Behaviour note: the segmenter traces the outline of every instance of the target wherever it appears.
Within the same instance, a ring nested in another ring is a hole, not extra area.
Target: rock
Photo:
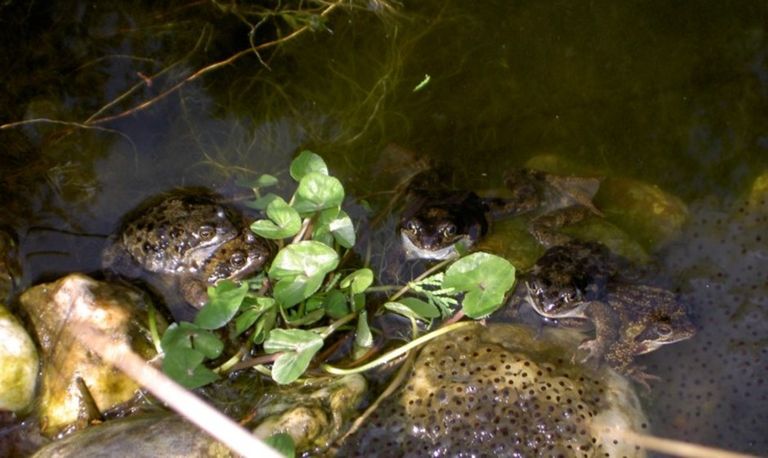
[[[39,450],[34,456],[38,458],[95,457],[131,456],[136,457],[225,457],[236,456],[226,447],[177,415],[169,412],[153,412],[110,421],[74,433]],[[296,384],[288,386],[274,386],[266,391],[259,401],[251,407],[255,414],[248,426],[256,425],[254,434],[262,439],[278,433],[289,433],[294,440],[298,452],[323,450],[335,439],[363,396],[367,386],[364,378],[358,374],[331,380],[326,379],[307,386]]]
[[[411,377],[399,393],[383,403],[362,429],[349,438],[339,455],[346,456],[526,456],[642,457],[644,452],[608,433],[605,428],[623,428],[640,431],[646,426],[646,420],[635,394],[627,380],[607,368],[594,369],[569,362],[583,335],[562,329],[544,329],[538,339],[535,331],[523,326],[502,324],[485,327],[479,324],[436,339],[424,347],[414,365]]]
[[[39,365],[38,355],[34,343],[20,322],[4,307],[0,304],[0,368],[0,410],[8,410],[17,412],[26,410],[32,401],[34,396]]]
[[[35,458],[96,457],[109,458],[119,456],[129,456],[137,458],[172,457],[236,457],[229,449],[178,416],[171,413],[162,413],[139,415],[108,422],[80,431],[40,449],[34,456]]]
[[[99,282],[80,274],[71,274],[55,282],[36,286],[24,292],[19,299],[25,313],[29,316],[41,347],[42,367],[42,389],[39,413],[42,432],[49,436],[54,435],[83,418],[83,407],[94,404],[102,412],[132,399],[139,391],[139,386],[117,369],[105,363],[81,344],[76,338],[78,321],[84,321],[107,335],[116,342],[128,342],[134,351],[146,359],[151,359],[156,353],[149,336],[146,308],[143,303],[143,295],[128,287]]]
[[[617,177],[618,178],[605,178],[595,199],[595,203],[604,213],[606,218],[630,234],[648,249],[652,249],[667,242],[680,235],[683,225],[688,221],[688,209],[681,199],[666,192],[657,186],[633,179]]]
[[[367,389],[367,383],[361,375],[355,374],[339,378],[318,387],[303,387],[292,385],[285,387],[276,387],[275,391],[267,395],[254,409],[260,414],[255,418],[259,424],[254,431],[255,435],[263,439],[278,433],[287,433],[293,438],[297,451],[324,450],[336,439],[345,423],[355,411]]]

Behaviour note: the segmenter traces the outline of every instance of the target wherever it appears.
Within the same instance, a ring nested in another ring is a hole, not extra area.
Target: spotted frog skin
[[[205,262],[202,269],[198,272],[180,278],[179,287],[185,300],[197,308],[202,307],[207,301],[207,287],[215,284],[222,279],[240,280],[263,269],[272,257],[275,250],[273,245],[265,239],[257,236],[248,228],[244,228],[238,236],[220,245]]]
[[[206,287],[223,278],[240,279],[260,269],[269,261],[274,250],[271,243],[251,233],[239,214],[233,209],[221,204],[218,196],[199,190],[185,190],[162,195],[148,200],[126,216],[120,229],[111,237],[102,255],[102,267],[109,272],[132,279],[141,278],[159,291],[170,305],[183,301],[199,308],[207,301]]]
[[[641,367],[634,365],[635,356],[653,351],[664,345],[688,339],[695,334],[695,328],[687,314],[685,307],[671,291],[662,288],[629,282],[636,280],[639,274],[632,273],[629,262],[613,254],[605,247],[597,243],[573,241],[567,244],[549,249],[537,262],[524,283],[528,291],[527,301],[538,314],[563,326],[579,326],[590,322],[595,329],[595,338],[583,342],[579,348],[588,352],[586,360],[602,361],[621,372],[631,376],[645,385],[656,376],[644,373]]]
[[[605,246],[597,242],[572,241],[565,244],[550,248],[540,257],[527,276],[525,283],[530,299],[530,303],[538,314],[548,319],[561,319],[575,316],[581,318],[583,313],[581,309],[589,302],[600,299],[605,296],[609,282],[624,281],[636,275],[629,274],[631,269],[630,264],[626,259],[614,254]]]

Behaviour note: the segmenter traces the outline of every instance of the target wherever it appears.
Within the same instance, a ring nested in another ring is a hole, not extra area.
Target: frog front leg
[[[587,351],[588,355],[581,362],[592,360],[599,362],[603,361],[605,356],[614,349],[615,345],[620,339],[621,332],[619,320],[613,308],[607,303],[600,301],[593,301],[586,304],[584,308],[586,318],[592,322],[595,330],[595,338],[581,343],[578,348]]]
[[[196,279],[185,279],[180,282],[179,288],[185,301],[189,304],[198,309],[202,308],[208,302],[207,285],[203,282]]]

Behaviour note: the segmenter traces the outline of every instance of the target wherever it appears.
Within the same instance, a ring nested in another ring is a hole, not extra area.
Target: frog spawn
[[[768,437],[765,433],[765,426],[768,422],[768,347],[765,338],[768,333],[768,250],[766,231],[768,224],[768,192],[764,189],[735,205],[708,200],[693,203],[690,207],[692,219],[679,241],[668,248],[664,254],[667,272],[683,280],[682,297],[694,306],[699,330],[695,338],[646,357],[645,361],[650,371],[664,378],[664,389],[655,391],[649,414],[659,433],[665,436],[761,455],[768,451]]]
[[[343,450],[342,455],[419,456],[644,456],[641,451],[603,432],[603,427],[623,427],[640,431],[646,423],[635,396],[626,381],[609,371],[594,371],[570,363],[569,349],[583,336],[567,330],[546,330],[545,339],[537,340],[529,329],[520,326],[494,325],[487,328],[477,325],[435,340],[425,347],[415,363],[412,375],[400,394],[385,402],[369,420],[367,426],[346,442],[352,450]]]

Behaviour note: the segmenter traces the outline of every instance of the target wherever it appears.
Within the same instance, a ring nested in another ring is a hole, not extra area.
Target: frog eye
[[[421,227],[419,223],[415,220],[411,219],[406,222],[404,226],[407,231],[411,232],[416,233],[420,232]]]
[[[660,337],[668,337],[672,334],[673,330],[671,325],[666,323],[658,323],[656,326],[656,331]]]
[[[205,224],[207,225],[200,226],[198,233],[199,231],[199,236],[204,240],[208,240],[212,239],[215,235],[216,232],[214,227],[211,225]]]
[[[238,268],[242,267],[246,264],[247,258],[247,257],[244,253],[240,252],[235,252],[230,258],[230,262],[234,267]]]
[[[441,229],[442,235],[445,237],[452,237],[456,235],[458,231],[458,228],[453,224],[445,224]]]

